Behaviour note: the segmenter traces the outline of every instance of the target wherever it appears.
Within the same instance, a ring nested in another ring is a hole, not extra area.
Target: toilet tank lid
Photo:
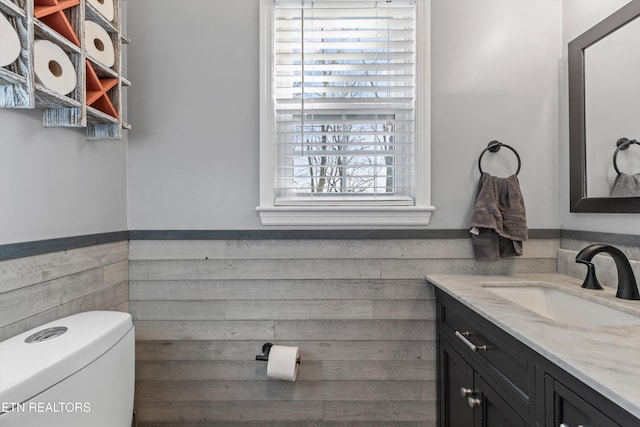
[[[34,396],[77,372],[109,350],[113,346],[133,328],[132,319],[129,313],[110,311],[89,311],[56,320],[10,338],[0,343],[0,405],[23,403]],[[68,328],[65,332],[53,338],[45,339],[49,336],[48,332],[36,336],[36,342],[28,343],[24,341],[35,333],[50,328]]]

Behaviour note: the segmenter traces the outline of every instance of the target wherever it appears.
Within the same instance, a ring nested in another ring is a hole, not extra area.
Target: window
[[[261,54],[261,198],[258,210],[264,225],[417,226],[428,224],[433,209],[429,204],[429,148],[427,0],[314,0],[261,0],[262,39]]]

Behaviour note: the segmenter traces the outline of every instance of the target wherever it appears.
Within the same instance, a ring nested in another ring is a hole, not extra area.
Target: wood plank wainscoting
[[[533,239],[525,243],[525,257],[493,263],[474,262],[469,239],[396,239],[172,240],[135,240],[133,231],[130,247],[130,308],[135,320],[137,340],[136,399],[140,427],[234,427],[435,427],[436,371],[434,293],[424,282],[425,273],[498,273],[555,272],[559,238]],[[302,363],[296,383],[266,379],[266,363],[253,360],[264,342],[300,346]]]
[[[92,310],[108,310],[129,311],[128,294],[128,242],[125,235],[125,240],[27,256],[14,256],[14,249],[22,245],[0,247],[0,254],[10,253],[12,257],[2,257],[0,261],[0,341],[45,323],[80,312]],[[25,252],[41,252],[37,247],[52,247],[51,241],[31,244]]]

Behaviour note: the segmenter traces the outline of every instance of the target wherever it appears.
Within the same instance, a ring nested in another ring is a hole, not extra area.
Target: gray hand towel
[[[516,174],[506,178],[495,177],[483,172],[480,178],[477,195],[471,219],[471,225],[476,232],[472,234],[472,242],[475,256],[477,260],[486,261],[494,261],[502,258],[522,255],[522,242],[528,239],[524,201]]]
[[[613,187],[611,197],[640,197],[640,174],[631,175],[622,173],[616,177]]]

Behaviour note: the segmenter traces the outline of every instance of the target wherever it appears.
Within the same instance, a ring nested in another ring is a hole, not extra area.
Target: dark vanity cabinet
[[[438,391],[439,395],[438,414],[438,427],[614,427],[640,427],[640,420],[622,409],[483,317],[448,295],[436,288],[437,302],[438,358]]]

